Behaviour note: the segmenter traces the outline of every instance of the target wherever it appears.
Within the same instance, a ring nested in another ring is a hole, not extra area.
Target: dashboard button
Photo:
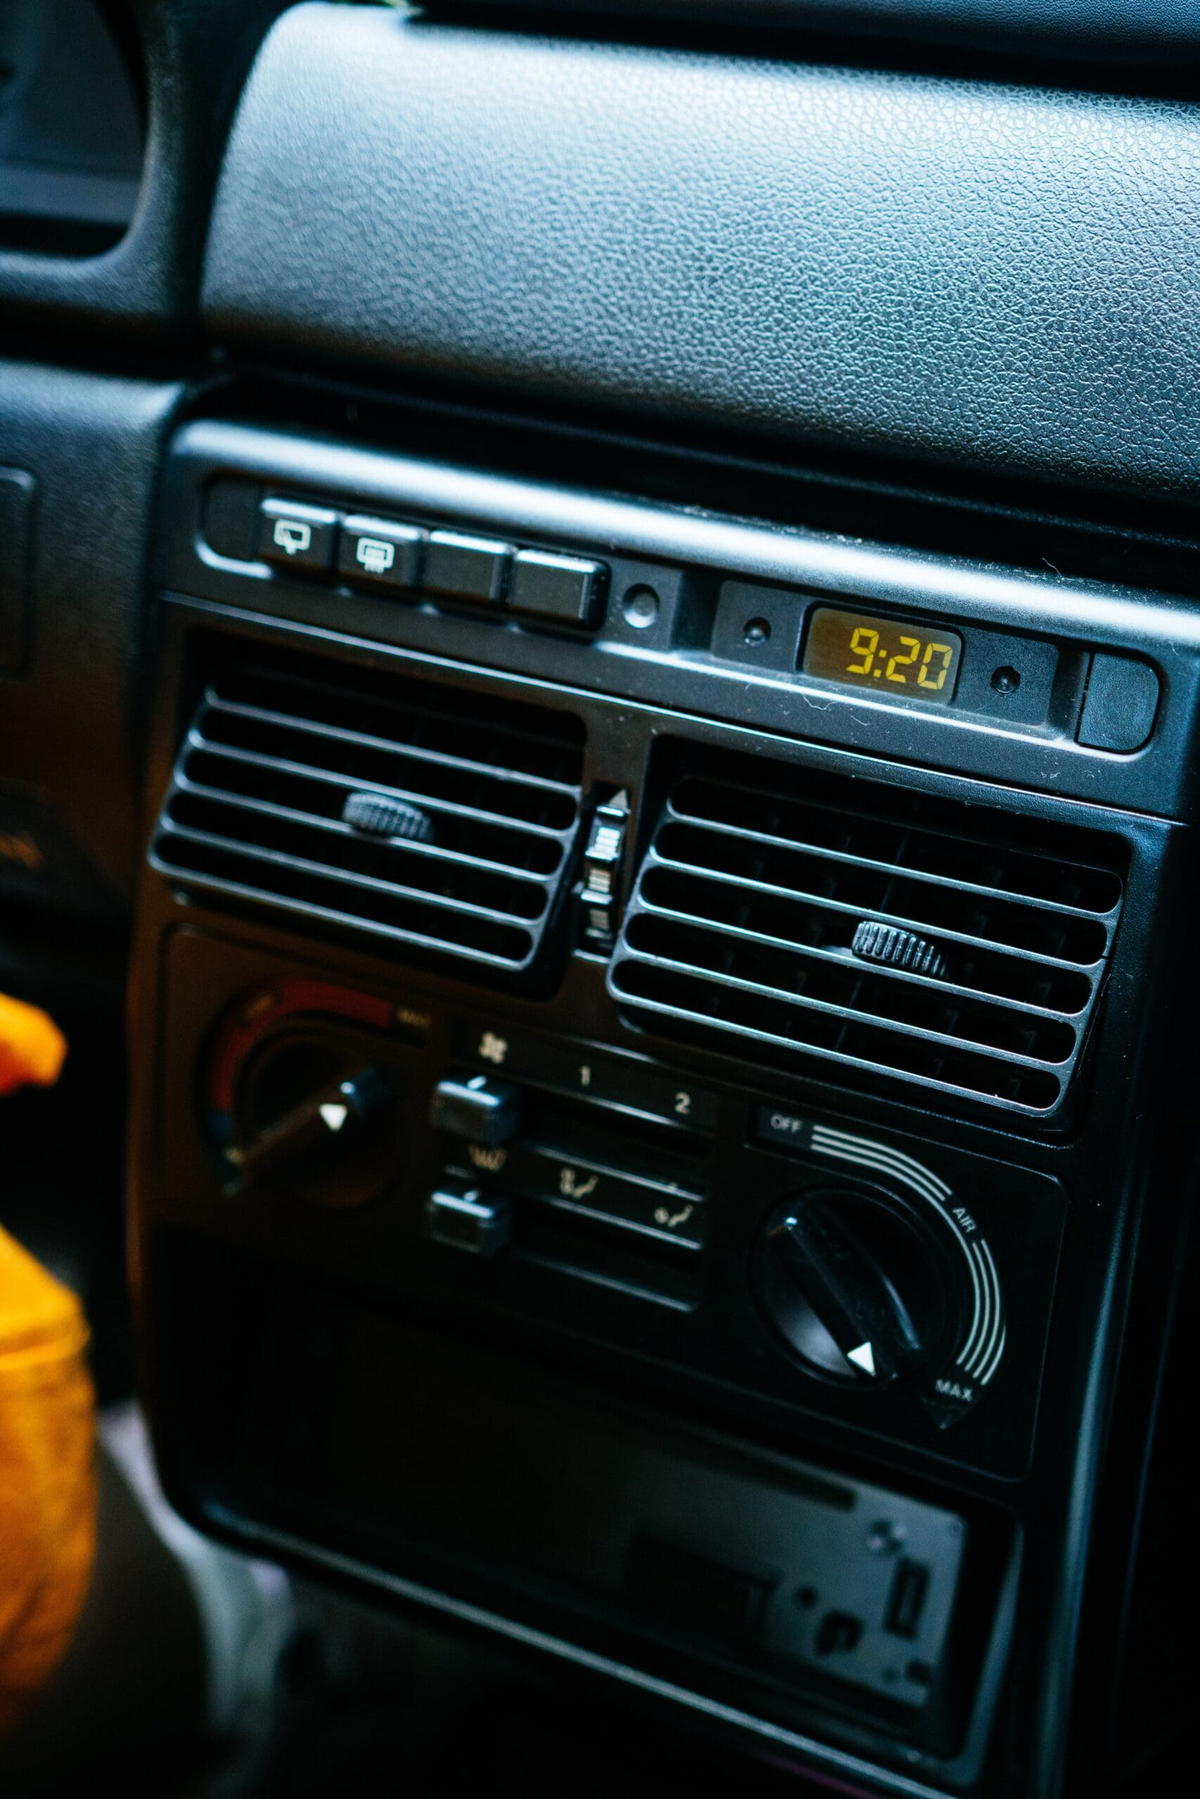
[[[308,572],[325,572],[333,566],[339,514],[329,509],[277,498],[267,498],[261,503],[258,536],[258,552],[261,558],[278,566],[291,567]]]
[[[1085,746],[1120,753],[1130,753],[1140,748],[1151,735],[1160,699],[1160,682],[1151,664],[1136,658],[1097,652],[1093,655],[1086,696],[1078,730],[1078,741]]]
[[[548,624],[593,627],[598,623],[608,571],[605,564],[546,552],[527,550],[518,553],[513,562],[510,603],[514,610]]]
[[[499,604],[503,601],[512,551],[510,546],[499,542],[454,533],[435,531],[430,536],[426,553],[423,585],[428,590],[454,598],[483,604]]]
[[[426,1227],[428,1237],[434,1242],[482,1256],[493,1256],[507,1245],[510,1235],[510,1206],[505,1198],[494,1195],[484,1197],[477,1188],[460,1192],[449,1189],[440,1189],[433,1192],[426,1204]]]
[[[811,1122],[807,1116],[796,1112],[784,1105],[763,1104],[756,1109],[755,1134],[758,1140],[768,1145],[801,1151],[808,1148],[811,1137]]]
[[[446,1078],[439,1082],[432,1097],[430,1119],[431,1127],[463,1137],[472,1142],[488,1146],[500,1145],[511,1137],[519,1122],[519,1095],[512,1087],[478,1075],[466,1079]]]
[[[415,525],[356,515],[343,520],[338,561],[339,571],[354,584],[366,584],[393,589],[411,589],[417,585],[420,551],[426,534]]]

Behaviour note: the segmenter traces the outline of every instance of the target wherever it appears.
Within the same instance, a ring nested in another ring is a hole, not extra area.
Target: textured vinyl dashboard
[[[406,21],[386,11],[309,3],[286,14],[265,42],[239,113],[217,198],[203,301],[210,333],[248,348],[457,379],[786,437],[1185,497],[1200,490],[1200,394],[1192,377],[1200,347],[1194,297],[1200,276],[1200,118],[1186,105],[478,32]]]

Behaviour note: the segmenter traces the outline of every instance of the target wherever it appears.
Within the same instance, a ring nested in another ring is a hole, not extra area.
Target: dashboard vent
[[[532,966],[557,915],[579,828],[584,732],[575,716],[431,683],[374,679],[342,670],[328,683],[246,668],[217,677],[206,689],[181,748],[152,847],[151,864],[171,880],[238,902],[263,902],[319,929],[352,930],[405,951],[409,959],[469,964],[474,971],[516,974]]]
[[[996,809],[823,776],[814,771],[728,758],[706,764],[694,757],[668,788],[610,966],[609,987],[629,1022],[675,1040],[795,1070],[814,1058],[1029,1115],[1051,1116],[1063,1102],[1100,990],[1121,905],[1120,842],[1095,833],[1049,828]]]

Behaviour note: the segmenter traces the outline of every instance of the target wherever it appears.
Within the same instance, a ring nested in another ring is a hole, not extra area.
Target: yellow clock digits
[[[853,631],[850,640],[850,652],[865,658],[860,664],[851,663],[846,665],[845,673],[862,675],[870,673],[879,642],[879,633],[869,627],[861,626]]]
[[[927,644],[918,674],[918,685],[928,691],[939,692],[945,684],[955,653],[952,646],[932,641]],[[930,668],[931,660],[935,655],[942,657],[941,666],[935,670]]]
[[[916,661],[921,649],[921,639],[908,636],[900,636],[899,643],[907,649],[907,654],[896,653],[889,658],[886,670],[886,679],[907,685],[907,674],[901,671]]]

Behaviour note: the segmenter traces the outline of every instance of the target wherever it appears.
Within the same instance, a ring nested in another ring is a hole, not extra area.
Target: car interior
[[[133,1799],[311,1799],[348,1792],[657,1794],[721,1786],[754,1799],[1152,1799],[1184,1789],[1197,1673],[1193,1476],[1198,1314],[1194,826],[1200,783],[1200,4],[1173,0],[0,0],[0,993],[51,1018],[68,1046],[61,1078],[0,1099],[0,1226],[83,1304],[97,1407],[95,1558],[69,1648],[0,1742],[0,1788],[19,1799],[107,1782]]]

